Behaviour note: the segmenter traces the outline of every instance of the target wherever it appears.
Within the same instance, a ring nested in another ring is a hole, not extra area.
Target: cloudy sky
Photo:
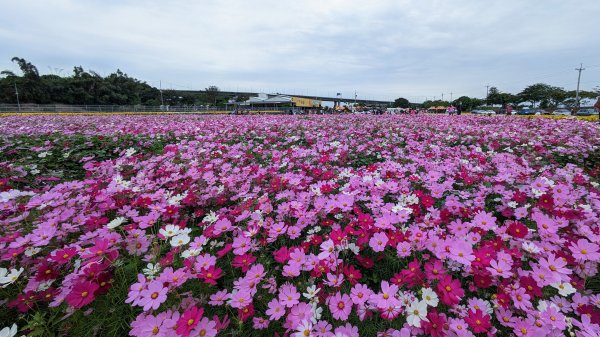
[[[577,80],[576,67],[583,62],[582,90],[600,86],[600,0],[561,1],[487,0],[367,0],[199,0],[193,1],[77,0],[0,0],[0,69],[19,69],[9,60],[15,55],[33,62],[42,73],[70,74],[76,64],[105,75],[119,69],[152,85],[178,89],[201,89],[215,84],[223,90],[245,90],[334,96],[337,91],[352,98],[356,90],[359,98],[393,99],[402,96],[414,101],[460,95],[484,97],[487,83],[503,91],[515,93],[538,81],[574,90]]]

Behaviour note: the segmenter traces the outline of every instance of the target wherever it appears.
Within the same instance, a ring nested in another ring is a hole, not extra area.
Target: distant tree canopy
[[[410,103],[408,99],[404,98],[399,98],[394,101],[393,106],[395,108],[408,108],[410,107]]]
[[[504,106],[509,105],[529,104],[534,106],[538,105],[543,108],[555,108],[560,105],[564,105],[568,107],[575,107],[577,94],[575,90],[567,91],[560,87],[557,87],[542,83],[538,83],[526,87],[521,92],[514,94],[503,92],[495,87],[490,87],[487,98],[480,99],[466,96],[462,96],[452,101],[433,100],[426,100],[420,105],[425,108],[454,105],[464,111],[469,111],[481,106],[487,105],[500,105]],[[579,95],[580,99],[594,99],[600,95],[600,86],[591,91],[580,90]],[[407,104],[402,97],[393,102],[393,106],[399,106],[400,102],[403,104]]]
[[[131,77],[119,70],[104,77],[91,70],[86,71],[80,66],[74,67],[71,76],[60,76],[52,74],[40,75],[36,66],[23,58],[13,57],[11,61],[18,65],[21,75],[6,69],[0,72],[0,103],[16,103],[15,85],[18,89],[20,103],[96,105],[159,105],[163,102],[168,105],[224,105],[231,99],[238,102],[249,99],[244,95],[226,97],[217,86],[210,86],[201,91],[162,90],[162,96],[160,90],[141,81]],[[537,83],[524,88],[520,93],[514,94],[501,92],[498,88],[491,86],[487,97],[482,99],[462,96],[451,102],[445,101],[425,101],[420,105],[426,108],[433,106],[447,106],[451,104],[465,110],[471,110],[484,104],[514,105],[524,103],[539,104],[542,108],[553,107],[563,104],[570,107],[576,105],[576,92],[542,83]],[[594,98],[600,95],[600,86],[591,91],[580,91],[579,98]],[[394,107],[408,108],[416,105],[401,97],[392,102]]]
[[[0,103],[16,103],[15,84],[18,89],[20,103],[50,104],[105,105],[161,105],[161,94],[160,90],[141,81],[131,77],[119,70],[104,77],[91,70],[86,71],[80,66],[74,67],[72,74],[68,76],[48,75],[40,75],[36,66],[22,58],[15,57],[11,60],[18,65],[21,72],[20,76],[9,70],[0,71]],[[163,98],[164,104],[177,105],[221,104],[228,99],[219,95],[219,90],[216,86],[212,86],[203,91],[187,91],[163,90]]]

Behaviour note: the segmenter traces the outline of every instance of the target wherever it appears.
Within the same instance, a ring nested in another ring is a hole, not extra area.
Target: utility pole
[[[441,96],[441,101],[445,100],[444,99],[444,93],[442,93]]]
[[[161,101],[161,105],[165,106],[164,105],[164,103],[162,89],[162,83],[160,79],[159,81],[159,88]]]
[[[17,86],[15,81],[14,83],[13,81],[14,85],[15,91],[18,108],[18,111],[21,112],[19,97]]]
[[[486,106],[488,106],[489,90],[490,85],[488,85],[490,84],[486,85]]]
[[[453,96],[453,92],[450,92],[450,97],[451,95],[450,102],[451,104],[453,100],[453,98],[452,100]]]
[[[576,106],[578,109],[580,105],[580,101],[579,92],[580,84],[581,72],[586,69],[582,67],[582,63],[581,63],[579,68],[574,69],[578,71],[578,79],[576,93]]]

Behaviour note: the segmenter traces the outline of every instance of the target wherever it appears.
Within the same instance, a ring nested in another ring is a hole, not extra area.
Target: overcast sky
[[[355,90],[359,98],[392,99],[404,96],[414,102],[435,98],[465,95],[484,98],[487,83],[502,91],[516,93],[527,85],[542,82],[572,90],[577,82],[576,67],[583,63],[581,87],[587,90],[600,86],[600,0],[561,1],[487,0],[418,1],[388,0],[359,1],[355,0],[198,0],[194,1],[74,0],[0,0],[0,69],[19,70],[10,60],[15,55],[33,62],[42,73],[70,74],[76,64],[105,75],[119,69],[152,85],[178,89],[201,89],[214,84],[224,90],[245,90],[333,96],[338,92],[353,98]]]

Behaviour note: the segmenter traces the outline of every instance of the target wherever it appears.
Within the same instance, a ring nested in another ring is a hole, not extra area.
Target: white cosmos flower
[[[136,153],[136,150],[134,148],[130,148],[126,150],[125,155],[127,157],[129,157]]]
[[[109,229],[113,229],[119,226],[125,222],[127,218],[123,217],[117,217],[109,222],[106,226]]]
[[[319,288],[318,288],[314,285],[307,287],[305,294],[304,292],[303,295],[304,297],[310,300],[316,296],[320,290]]]
[[[181,233],[176,235],[171,238],[170,243],[172,247],[178,247],[186,244],[190,242],[190,238],[187,234],[183,233]]]
[[[37,247],[29,247],[25,250],[24,254],[29,257],[31,257],[35,255],[41,251],[41,248]]]
[[[312,310],[313,314],[312,320],[313,324],[316,324],[317,321],[321,319],[323,308],[317,306],[317,303],[313,302],[311,302],[312,306]]]
[[[191,248],[186,250],[181,253],[181,257],[185,259],[189,257],[196,256],[198,256],[202,251],[202,249],[200,248]]]
[[[418,301],[420,302],[413,301],[406,311],[407,313],[407,323],[412,326],[419,328],[421,327],[421,321],[427,321],[427,303],[424,301]]]
[[[160,266],[157,262],[157,264],[148,263],[147,266],[147,267],[142,270],[143,274],[151,278],[152,278],[157,274],[160,272]]]
[[[355,255],[358,255],[360,253],[360,249],[357,245],[353,243],[349,243],[347,246],[348,250],[352,251]]]
[[[428,305],[436,308],[439,302],[439,298],[437,294],[430,288],[423,288],[422,291],[422,297],[424,302]]]
[[[14,324],[10,327],[6,327],[1,330],[0,331],[0,337],[14,337],[17,333],[18,328],[16,324]]]
[[[566,297],[576,292],[575,288],[569,283],[567,282],[557,282],[559,283],[554,283],[550,285],[555,288],[556,288],[561,296]]]
[[[537,247],[534,243],[530,242],[524,242],[522,245],[523,250],[524,250],[532,254],[535,254],[540,252],[540,248]]]
[[[163,229],[161,228],[158,232],[166,238],[169,238],[178,235],[180,232],[180,227],[170,224],[172,225],[168,225]]]
[[[204,222],[211,223],[209,224],[215,223],[218,219],[218,217],[214,211],[212,211],[206,215],[203,219],[202,221]]]
[[[15,282],[24,270],[24,268],[9,270],[11,271],[7,273],[7,269],[2,268],[5,270],[0,271],[0,275],[2,275],[0,278],[0,284],[3,288]]]

